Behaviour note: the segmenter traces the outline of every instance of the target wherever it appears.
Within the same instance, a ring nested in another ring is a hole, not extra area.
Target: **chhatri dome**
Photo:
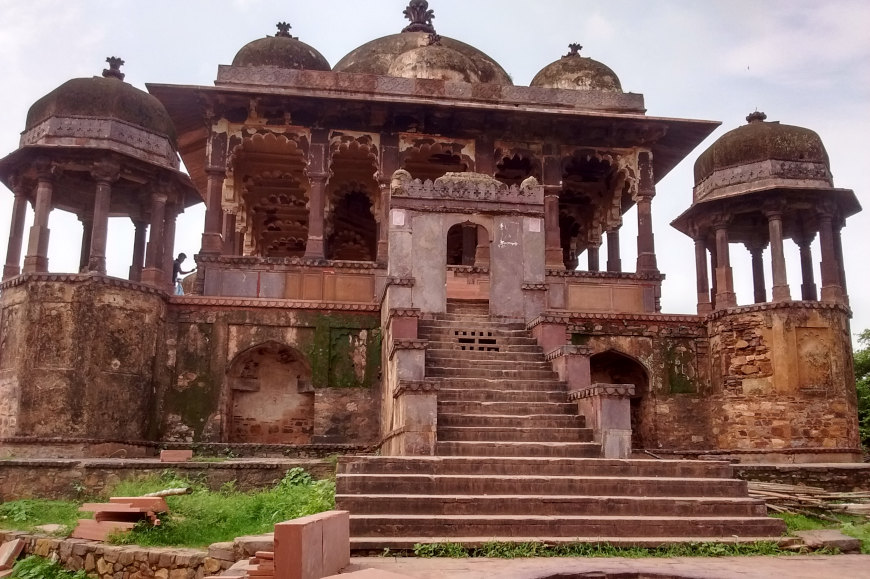
[[[580,55],[581,46],[575,43],[569,45],[570,52],[558,60],[548,65],[538,72],[529,85],[535,87],[580,90],[597,90],[615,92],[622,92],[621,84],[616,74],[607,66],[595,60]]]
[[[411,78],[432,79],[503,85],[512,85],[510,78],[501,66],[486,54],[469,45],[454,39],[437,34],[433,25],[434,11],[429,9],[427,0],[411,0],[403,15],[411,22],[400,33],[372,40],[349,53],[334,66],[334,71]]]
[[[292,26],[285,22],[277,23],[278,32],[274,35],[252,41],[241,48],[233,59],[232,66],[253,67],[271,66],[279,68],[308,70],[329,71],[330,67],[329,63],[317,50],[288,33]]]

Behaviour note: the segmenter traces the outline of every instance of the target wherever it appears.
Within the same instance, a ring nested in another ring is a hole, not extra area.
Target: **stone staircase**
[[[767,518],[764,503],[748,498],[746,483],[732,478],[731,465],[720,462],[599,459],[600,449],[567,397],[566,385],[560,382],[524,324],[489,318],[484,304],[448,303],[448,313],[419,322],[419,337],[428,340],[425,376],[439,379],[436,457],[346,457],[338,461],[336,507],[351,512],[351,546],[354,551],[406,550],[418,543],[451,542],[474,546],[490,541],[521,542],[607,542],[612,544],[651,545],[689,541],[750,541],[777,538],[785,531],[781,520]]]

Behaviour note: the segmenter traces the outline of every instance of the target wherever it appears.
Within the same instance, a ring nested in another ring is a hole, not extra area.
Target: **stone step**
[[[483,368],[474,368],[427,366],[426,371],[426,377],[452,377],[471,378],[492,379],[539,380],[557,380],[558,376],[553,370],[532,370],[502,369],[502,370]]]
[[[490,360],[469,360],[459,356],[453,357],[445,357],[431,358],[427,352],[426,361],[427,368],[442,368],[447,367],[465,369],[506,370],[552,372],[552,367],[550,363],[543,361]]]
[[[430,475],[471,474],[482,476],[501,475],[570,476],[578,474],[617,477],[678,477],[720,479],[730,479],[733,475],[733,468],[728,462],[719,461],[577,458],[526,458],[492,457],[485,458],[456,456],[409,457],[373,456],[357,457],[348,456],[339,459],[336,470],[337,474],[426,474]]]
[[[455,360],[489,362],[520,363],[526,363],[530,362],[539,363],[546,363],[548,367],[552,367],[549,362],[545,362],[541,353],[535,352],[486,351],[472,350],[441,349],[426,348],[426,361]]]
[[[520,353],[536,353],[543,356],[542,348],[537,345],[507,345],[503,344],[499,345],[474,345],[460,344],[455,341],[429,340],[427,346],[427,350],[464,351],[479,351],[484,352],[488,351],[505,352],[511,353],[515,352]]]
[[[438,415],[447,414],[500,414],[513,415],[525,413],[534,414],[565,415],[577,416],[577,405],[569,402],[560,403],[550,402],[501,402],[454,400],[444,400],[439,395],[438,406]]]
[[[449,330],[466,330],[485,329],[508,333],[515,333],[528,336],[529,334],[525,323],[521,322],[505,322],[483,317],[470,317],[465,316],[455,319],[444,319],[418,320],[418,328],[430,330],[440,329]]]
[[[343,474],[337,476],[336,483],[340,494],[392,494],[453,495],[514,495],[527,494],[543,496],[561,495],[604,496],[691,497],[746,497],[747,482],[734,479],[719,479],[684,477],[630,477],[570,476],[498,475],[477,476],[473,475],[383,474]]]
[[[728,537],[745,535],[758,536],[780,536],[784,530],[784,524],[781,520],[762,517],[692,517],[662,516],[578,516],[444,515],[436,518],[426,515],[404,515],[392,513],[383,515],[350,515],[350,532],[353,537],[408,536],[452,537],[463,536],[498,536],[509,537],[513,535],[532,536],[590,537],[656,537],[689,536]]]
[[[503,428],[544,428],[548,429],[571,428],[584,428],[584,420],[579,416],[544,414],[506,415],[491,414],[443,413],[439,411],[437,420],[439,432],[448,427]]]
[[[601,448],[599,444],[591,442],[544,442],[470,441],[437,441],[436,446],[436,454],[440,457],[525,457],[595,458],[600,456]]]
[[[620,547],[636,547],[653,548],[671,545],[680,545],[702,543],[751,544],[762,542],[774,542],[783,547],[796,545],[794,538],[784,537],[779,535],[765,536],[736,536],[708,537],[704,536],[618,537],[603,536],[599,537],[527,536],[514,535],[513,536],[449,537],[449,542],[462,545],[467,548],[476,548],[492,543],[519,544],[540,543],[548,545],[577,544],[604,544]],[[405,536],[407,537],[352,537],[350,541],[351,552],[360,555],[383,555],[385,548],[397,553],[404,552],[413,552],[416,545],[445,543],[445,537]],[[610,577],[637,577],[638,575],[624,574],[614,575]],[[647,574],[642,577],[653,577]],[[587,575],[592,578],[597,575]]]
[[[449,384],[442,386],[438,393],[438,402],[443,402],[459,401],[466,402],[532,403],[565,403],[568,394],[563,390],[553,390],[553,384],[545,385],[551,389],[542,388],[538,390],[528,389],[521,390],[488,388],[484,389],[472,389],[450,388]]]
[[[510,442],[590,442],[592,438],[592,430],[578,427],[564,428],[554,428],[527,426],[519,424],[513,427],[495,426],[475,426],[459,427],[447,426],[443,427],[439,425],[437,431],[437,437],[439,441]]]
[[[434,333],[430,334],[423,332],[418,332],[420,338],[431,342],[452,344],[462,346],[488,346],[492,347],[513,346],[538,346],[537,342],[532,338],[520,336],[476,335],[455,335],[451,333]]]

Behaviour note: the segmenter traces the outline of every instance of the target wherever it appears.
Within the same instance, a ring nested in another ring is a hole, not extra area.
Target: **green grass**
[[[334,482],[330,480],[315,481],[302,468],[293,468],[275,487],[266,490],[244,493],[237,491],[234,483],[227,483],[217,492],[209,491],[201,481],[187,479],[168,469],[161,474],[118,483],[109,494],[113,496],[137,496],[169,488],[191,487],[193,492],[187,495],[167,497],[170,513],[161,517],[161,525],[156,527],[142,524],[128,534],[111,537],[111,542],[118,544],[135,544],[146,546],[203,547],[215,542],[230,541],[238,536],[271,532],[275,523],[331,509],[334,505]],[[79,502],[63,501],[25,500],[0,504],[0,528],[30,531],[36,526],[49,523],[58,523],[73,527],[77,518],[87,518],[88,514],[78,513]]]
[[[778,514],[773,516],[783,519],[786,523],[789,534],[799,531],[831,528],[838,529],[845,534],[857,538],[862,541],[862,554],[870,554],[870,520],[864,517],[845,515],[832,515],[840,521],[837,523],[803,515]]]
[[[653,548],[615,546],[605,543],[583,543],[552,545],[540,543],[513,543],[491,542],[476,548],[467,548],[459,544],[451,543],[418,544],[414,546],[413,555],[420,557],[466,558],[470,557],[501,558],[554,557],[622,557],[632,558],[653,557],[694,557],[780,555],[793,553],[781,549],[775,542],[759,542],[748,544],[714,543],[693,543],[669,545]],[[385,555],[393,554],[386,551]]]
[[[64,569],[59,563],[35,556],[29,556],[15,563],[13,569],[13,573],[10,579],[88,579],[87,574],[83,571],[72,572]]]

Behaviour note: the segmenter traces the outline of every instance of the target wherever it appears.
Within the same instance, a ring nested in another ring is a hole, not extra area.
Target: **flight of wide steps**
[[[419,336],[429,341],[426,356],[426,377],[439,378],[436,457],[345,457],[338,461],[336,507],[351,512],[351,548],[356,551],[409,550],[417,543],[450,542],[473,546],[491,541],[564,543],[569,542],[607,542],[612,544],[655,545],[674,542],[776,540],[784,531],[782,520],[767,518],[763,502],[747,498],[747,483],[732,478],[732,466],[722,462],[599,459],[600,449],[567,397],[566,385],[559,380],[524,324],[490,318],[481,304],[448,303],[448,313],[419,323]]]

